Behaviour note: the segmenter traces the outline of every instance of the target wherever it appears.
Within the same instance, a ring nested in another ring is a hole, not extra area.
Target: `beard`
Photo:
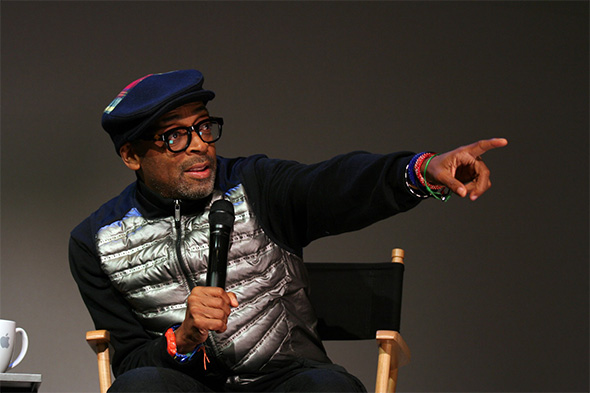
[[[198,184],[190,186],[188,184],[184,183],[179,184],[179,186],[176,190],[176,195],[172,197],[175,199],[193,200],[197,200],[205,198],[209,196],[213,193],[215,180],[215,171],[208,179],[198,180]]]
[[[207,159],[199,161],[185,164],[181,170],[175,182],[173,182],[150,176],[144,180],[148,181],[152,189],[164,197],[172,199],[193,200],[203,199],[211,195],[214,189],[216,172],[216,159]],[[202,163],[207,162],[212,175],[204,179],[187,179],[184,174],[185,170],[198,163]]]

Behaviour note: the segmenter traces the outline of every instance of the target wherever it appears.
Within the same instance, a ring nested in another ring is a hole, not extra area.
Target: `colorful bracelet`
[[[174,330],[171,326],[165,333],[165,335],[167,342],[167,351],[170,355],[174,357],[176,355],[177,351],[176,341],[175,338]]]
[[[411,176],[412,172],[414,172],[413,166],[409,165],[412,163],[410,163],[406,166],[405,171],[405,178],[406,186],[410,193],[416,197],[423,199],[428,198],[430,195],[423,191],[418,187],[416,186],[414,181],[411,180]]]
[[[414,169],[419,182],[426,189],[430,188],[432,190],[439,191],[445,188],[445,186],[439,185],[432,185],[426,181],[426,171],[424,171],[424,176],[419,169],[422,167],[422,163],[426,160],[430,161],[434,157],[438,154],[429,152],[421,155],[416,161]]]
[[[426,181],[426,171],[431,159],[439,154],[431,152],[422,152],[412,157],[412,158],[406,167],[405,176],[406,184],[410,192],[417,197],[422,198],[426,198],[431,196],[442,201],[447,201],[450,197],[451,193],[449,189],[442,185],[435,185],[431,184]],[[426,162],[424,169],[424,174],[420,169],[425,160]]]
[[[435,198],[444,202],[448,201],[452,195],[450,189],[446,188],[447,187],[442,187],[442,191],[439,189],[433,189],[425,180],[425,187],[430,194]],[[425,179],[426,175],[427,168],[431,160],[438,154],[434,154],[428,158],[424,167],[424,174],[423,176]]]
[[[205,348],[203,343],[199,344],[192,352],[185,354],[181,354],[177,353],[177,346],[176,341],[175,330],[181,325],[178,324],[171,327],[165,332],[165,336],[167,341],[167,351],[174,359],[180,363],[185,363],[191,360],[194,355],[200,350],[202,350],[204,355],[204,367],[206,370],[206,364],[209,360],[206,354]]]
[[[422,152],[413,156],[408,165],[406,168],[406,178],[409,178],[409,184],[413,185],[415,188],[419,188],[419,182],[415,171],[415,167],[416,161],[426,152]]]

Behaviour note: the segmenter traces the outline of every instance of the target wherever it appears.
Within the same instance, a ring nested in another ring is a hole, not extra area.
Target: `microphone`
[[[210,231],[209,256],[206,283],[207,286],[220,287],[225,289],[225,285],[227,269],[227,257],[229,245],[229,240],[235,217],[233,204],[225,199],[221,199],[214,202],[211,207],[209,215]]]

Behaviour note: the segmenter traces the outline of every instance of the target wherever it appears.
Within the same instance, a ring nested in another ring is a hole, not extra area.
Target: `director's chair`
[[[408,363],[410,359],[410,351],[399,332],[400,326],[401,305],[404,265],[404,250],[397,248],[392,251],[392,263],[306,263],[310,284],[310,298],[318,318],[318,331],[322,340],[343,340],[376,339],[379,349],[375,391],[378,393],[395,392],[397,381],[398,368]],[[86,332],[86,340],[97,354],[100,392],[105,393],[111,385],[111,374],[109,349],[110,335],[105,329]]]

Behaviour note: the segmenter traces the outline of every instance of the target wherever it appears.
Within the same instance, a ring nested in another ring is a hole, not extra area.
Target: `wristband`
[[[406,186],[410,193],[416,197],[423,199],[427,198],[430,196],[428,194],[424,192],[418,187],[415,184],[411,179],[412,179],[412,175],[411,175],[414,171],[413,167],[410,162],[406,167],[405,172],[405,178]]]
[[[426,154],[426,152],[422,152],[413,156],[406,168],[406,181],[407,181],[409,185],[413,186],[415,188],[419,188],[420,183],[419,183],[415,169],[416,162],[422,155]]]
[[[189,353],[185,354],[181,354],[177,353],[177,346],[176,341],[175,330],[181,325],[178,324],[171,327],[166,331],[165,335],[167,342],[167,351],[174,359],[180,363],[185,363],[191,360],[194,355],[200,350],[202,350],[204,355],[204,367],[206,370],[206,364],[209,360],[206,354],[204,344],[202,343],[198,345],[194,350]]]

